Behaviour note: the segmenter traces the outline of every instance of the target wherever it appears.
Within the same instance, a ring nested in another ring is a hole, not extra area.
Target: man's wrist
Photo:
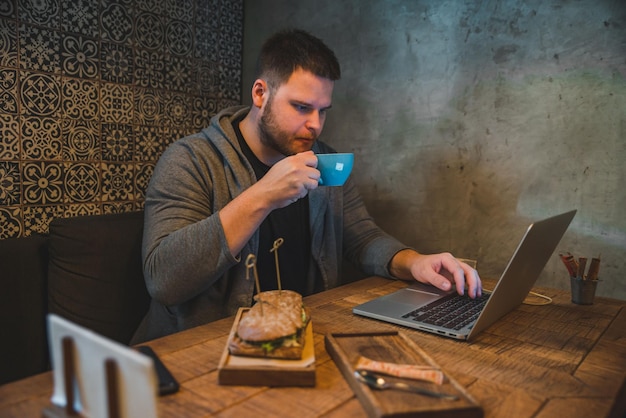
[[[413,279],[413,274],[412,276],[411,269],[412,261],[417,257],[421,256],[418,252],[414,250],[409,248],[405,248],[397,252],[392,258],[389,263],[388,268],[390,274],[394,277],[400,279],[406,280]]]

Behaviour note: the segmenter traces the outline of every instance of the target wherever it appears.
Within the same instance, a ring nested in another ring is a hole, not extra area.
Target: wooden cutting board
[[[430,357],[411,340],[399,331],[386,332],[339,334],[328,334],[325,338],[326,349],[370,417],[419,417],[423,416],[434,417],[461,417],[476,418],[483,417],[483,410],[466,390],[443,370],[445,377],[444,383],[440,385],[433,383],[414,380],[393,378],[388,379],[419,385],[425,389],[458,395],[459,400],[446,400],[398,390],[381,390],[373,389],[362,383],[354,376],[355,366],[361,356],[377,361],[405,364],[429,366],[441,369]]]

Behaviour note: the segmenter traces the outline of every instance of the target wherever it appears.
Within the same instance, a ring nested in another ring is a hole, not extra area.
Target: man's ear
[[[269,89],[267,83],[261,79],[257,79],[254,83],[252,89],[252,102],[255,107],[261,108],[265,100],[269,99]]]

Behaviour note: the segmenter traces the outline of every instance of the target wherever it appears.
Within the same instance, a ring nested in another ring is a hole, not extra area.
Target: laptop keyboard
[[[466,296],[462,296],[453,293],[408,313],[402,316],[408,318],[421,322],[450,329],[459,330],[477,319],[488,299],[491,294],[484,294],[479,298],[472,299]]]

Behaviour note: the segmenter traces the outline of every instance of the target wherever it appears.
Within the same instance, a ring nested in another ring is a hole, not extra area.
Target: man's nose
[[[306,125],[309,130],[313,131],[317,134],[319,134],[323,126],[324,122],[324,118],[320,111],[314,111],[312,112],[311,112],[307,121],[307,125]]]

